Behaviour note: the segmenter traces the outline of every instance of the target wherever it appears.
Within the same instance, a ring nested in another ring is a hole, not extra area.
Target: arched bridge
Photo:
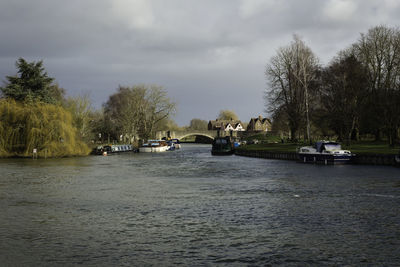
[[[173,139],[181,139],[190,136],[204,136],[208,138],[213,139],[218,136],[218,130],[189,130],[185,131],[159,131],[155,134],[157,139],[161,139],[165,137],[167,138],[169,137]],[[230,132],[225,132],[221,131],[219,136],[226,136],[230,135]]]

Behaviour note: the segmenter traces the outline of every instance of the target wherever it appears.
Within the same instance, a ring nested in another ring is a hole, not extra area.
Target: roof
[[[218,120],[210,120],[209,123],[213,129],[216,128],[226,128],[228,125],[229,123],[232,127],[236,128],[239,124],[242,125],[242,122],[239,120],[222,120],[216,119]]]
[[[266,123],[271,124],[271,122],[269,118],[263,118],[261,115],[255,118],[251,118],[250,122],[254,121],[252,122],[256,123],[258,121],[263,124]]]

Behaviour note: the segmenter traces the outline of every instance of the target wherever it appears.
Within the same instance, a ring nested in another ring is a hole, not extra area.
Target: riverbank
[[[394,159],[398,152],[398,148],[389,148],[379,143],[374,145],[370,143],[362,143],[358,144],[355,144],[351,150],[356,156],[352,159],[352,164],[369,165],[400,166]],[[290,143],[286,143],[282,144],[269,144],[249,145],[236,149],[235,155],[241,156],[261,158],[287,160],[298,160],[298,155],[296,150],[299,146],[298,144]],[[350,147],[346,147],[348,150]]]
[[[91,154],[91,150],[86,146],[85,147],[83,142],[82,147],[75,151],[70,151],[72,150],[67,148],[63,149],[45,150],[46,149],[40,150],[36,149],[36,154],[33,150],[30,152],[19,152],[21,153],[13,152],[11,153],[3,151],[0,151],[0,159],[13,158],[17,159],[32,158],[36,159],[41,158],[47,159],[48,158],[62,158],[85,157],[90,155]]]

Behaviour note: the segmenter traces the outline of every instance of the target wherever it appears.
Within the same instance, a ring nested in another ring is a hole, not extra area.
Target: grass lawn
[[[343,148],[349,150],[353,153],[358,154],[398,154],[400,149],[400,146],[398,145],[392,148],[385,142],[362,141],[361,141],[356,143],[355,143],[348,146],[343,145]]]
[[[239,148],[239,149],[248,150],[257,150],[275,152],[296,152],[296,148],[300,146],[299,145],[295,143],[272,143],[270,144],[258,144],[246,145]]]
[[[398,154],[400,149],[400,145],[393,148],[390,148],[387,143],[383,142],[360,141],[349,146],[342,145],[342,148],[349,150],[353,153],[358,154]],[[259,144],[247,145],[238,149],[249,150],[257,150],[275,152],[296,152],[296,148],[303,146],[305,144],[289,143],[274,143],[270,144]]]

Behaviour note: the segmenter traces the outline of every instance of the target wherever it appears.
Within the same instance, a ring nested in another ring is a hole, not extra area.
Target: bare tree
[[[64,102],[64,107],[72,114],[74,126],[78,129],[81,138],[86,141],[90,141],[91,135],[91,128],[90,124],[92,112],[91,102],[88,93],[82,96],[72,97],[67,98]]]
[[[290,45],[279,49],[276,56],[272,57],[271,61],[267,66],[265,73],[269,82],[269,87],[266,92],[267,104],[267,110],[271,112],[276,112],[277,110],[284,111],[288,117],[290,130],[292,139],[296,139],[296,134],[302,125],[306,124],[306,130],[307,140],[311,140],[310,133],[310,114],[311,85],[316,79],[316,71],[318,67],[318,60],[311,50],[300,38],[295,35],[294,39]]]
[[[174,103],[168,98],[167,93],[162,87],[155,85],[147,86],[143,85],[135,88],[144,92],[144,98],[137,104],[139,108],[138,111],[139,118],[137,127],[139,135],[142,139],[146,140],[154,133],[155,127],[159,122],[169,117],[176,109],[176,104]]]
[[[131,136],[137,136],[141,139],[147,140],[154,133],[156,125],[163,120],[168,118],[175,110],[176,106],[168,97],[166,92],[163,87],[155,85],[136,85],[131,87],[124,87],[120,86],[117,93],[111,96],[105,106],[105,113],[107,114],[115,128],[120,134],[127,134]]]
[[[390,145],[394,145],[394,142],[397,136],[400,122],[400,109],[399,105],[400,95],[400,32],[398,28],[392,28],[382,25],[370,29],[366,34],[362,34],[357,43],[353,46],[355,53],[360,61],[368,68],[368,75],[370,108],[373,109],[372,116],[369,118],[374,121],[376,132],[376,138],[379,139],[379,132],[383,129],[388,135]]]
[[[190,126],[189,124],[188,129],[195,130],[207,130],[208,128],[208,122],[204,120],[196,118],[195,118],[190,121]]]
[[[352,137],[356,139],[359,126],[359,123],[365,102],[367,82],[366,75],[367,72],[365,68],[350,51],[343,51],[322,71],[322,82],[320,91],[321,95],[320,101],[322,105],[322,109],[320,112],[329,125],[330,128],[334,130],[340,140],[346,140],[348,145]]]

